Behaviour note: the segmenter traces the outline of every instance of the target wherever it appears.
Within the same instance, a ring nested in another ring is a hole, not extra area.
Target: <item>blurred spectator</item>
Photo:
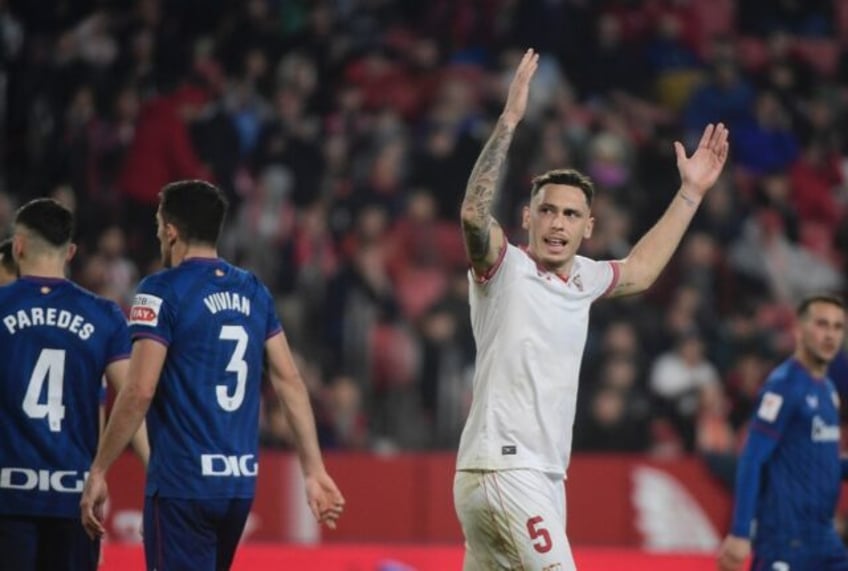
[[[123,229],[118,226],[110,226],[103,231],[98,239],[96,251],[94,256],[98,256],[102,259],[104,266],[104,277],[103,290],[106,297],[113,300],[126,310],[129,309],[139,276],[138,270],[133,262],[127,257],[126,246],[126,237]]]
[[[703,126],[709,123],[724,122],[730,129],[732,135],[738,127],[751,120],[756,93],[740,68],[736,53],[725,38],[714,39],[713,57],[706,82],[695,89],[685,105],[683,116],[688,142],[694,142],[693,138],[702,130]]]
[[[758,94],[755,101],[753,120],[733,126],[731,132],[731,143],[734,147],[735,157],[737,164],[756,174],[763,174],[786,169],[799,155],[799,146],[797,138],[791,129],[791,124],[788,116],[774,93],[765,91]]]
[[[662,413],[668,416],[683,439],[686,450],[692,452],[695,448],[695,423],[698,410],[699,396],[704,387],[719,383],[720,379],[716,367],[706,359],[704,343],[698,333],[691,332],[680,335],[674,349],[659,356],[652,366],[650,377],[650,389],[660,404]]]
[[[351,377],[340,375],[331,379],[323,394],[323,406],[324,418],[319,420],[319,425],[323,425],[326,433],[322,439],[322,444],[328,448],[333,448],[349,450],[363,450],[369,445],[367,428],[368,422],[363,407],[361,390],[358,384]]]
[[[126,215],[131,246],[135,254],[150,258],[156,250],[155,237],[151,231],[158,202],[158,193],[165,184],[178,179],[197,179],[212,180],[211,172],[200,162],[190,140],[187,124],[196,119],[209,96],[202,88],[186,84],[171,93],[152,99],[144,104],[140,112],[136,134],[126,156],[119,178],[118,187],[126,202]]]
[[[705,462],[710,471],[728,490],[732,490],[735,479],[737,443],[733,428],[728,418],[728,405],[721,383],[712,383],[703,386],[700,392],[698,410],[695,429],[696,435],[696,451]]]
[[[747,221],[743,235],[732,246],[729,258],[731,265],[741,274],[757,282],[751,287],[760,291],[767,291],[771,297],[782,303],[797,304],[804,296],[816,291],[837,291],[843,286],[843,279],[836,270],[807,251],[789,241],[778,213],[772,210],[761,210]]]

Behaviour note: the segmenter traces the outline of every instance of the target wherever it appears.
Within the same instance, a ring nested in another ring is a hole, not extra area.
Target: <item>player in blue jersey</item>
[[[802,301],[797,313],[795,354],[771,373],[761,391],[737,472],[734,515],[731,529],[719,552],[719,568],[725,571],[737,571],[753,550],[752,571],[848,571],[848,555],[835,530],[833,521],[840,490],[840,479],[848,473],[848,463],[840,461],[839,399],[835,388],[827,376],[827,368],[841,347],[845,331],[845,305],[840,298],[827,295],[817,295]]]
[[[105,474],[147,413],[151,452],[145,495],[144,528],[145,553],[148,569],[226,569],[230,566],[251,505],[256,482],[260,385],[265,356],[271,381],[292,426],[306,484],[307,500],[316,518],[332,527],[342,511],[344,500],[325,469],[317,440],[314,418],[308,396],[275,313],[272,296],[255,276],[218,258],[216,246],[227,209],[226,201],[219,189],[202,181],[181,181],[164,187],[156,220],[165,270],[148,277],[140,284],[131,309],[130,326],[133,343],[128,390],[119,395],[91,470],[81,504],[83,523],[93,536],[103,534],[101,510],[107,496]]]
[[[12,248],[21,278],[0,288],[0,415],[3,427],[0,443],[0,569],[79,570],[97,568],[98,543],[87,536],[77,517],[84,477],[95,453],[99,431],[98,420],[103,375],[120,390],[128,371],[130,340],[124,316],[116,303],[100,298],[65,279],[65,263],[74,255],[72,213],[50,198],[29,202],[16,213]]]
[[[17,278],[17,266],[14,260],[12,252],[12,240],[10,238],[0,242],[0,286],[2,286],[12,282]]]

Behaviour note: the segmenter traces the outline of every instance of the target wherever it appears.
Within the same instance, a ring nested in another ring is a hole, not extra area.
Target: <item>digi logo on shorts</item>
[[[0,489],[19,490],[27,491],[36,490],[43,492],[52,491],[62,493],[81,493],[88,474],[70,470],[51,471],[42,469],[38,470],[22,467],[2,467],[0,471]]]
[[[256,477],[258,470],[258,463],[255,458],[255,454],[235,455],[213,454],[202,454],[201,461],[202,475],[214,477]]]

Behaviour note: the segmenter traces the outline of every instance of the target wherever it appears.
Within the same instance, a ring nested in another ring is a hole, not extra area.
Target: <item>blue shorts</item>
[[[751,566],[751,571],[848,571],[848,550],[835,540],[829,548],[814,551],[803,549],[794,549],[788,548],[783,554],[771,553],[765,554],[755,553]]]
[[[147,570],[187,571],[226,570],[230,567],[250,510],[252,499],[241,498],[227,499],[187,499],[165,498],[155,495],[145,497],[144,512],[144,545]]]
[[[99,540],[92,540],[86,535],[79,518],[66,518],[0,515],[0,569],[22,571],[94,571],[98,566],[100,544]]]

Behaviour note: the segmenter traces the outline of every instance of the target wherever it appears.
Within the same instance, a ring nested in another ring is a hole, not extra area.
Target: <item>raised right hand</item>
[[[539,55],[532,48],[527,50],[518,66],[514,77],[510,85],[506,103],[502,115],[503,119],[513,127],[523,118],[526,110],[529,92],[529,86],[533,76],[538,66]]]

